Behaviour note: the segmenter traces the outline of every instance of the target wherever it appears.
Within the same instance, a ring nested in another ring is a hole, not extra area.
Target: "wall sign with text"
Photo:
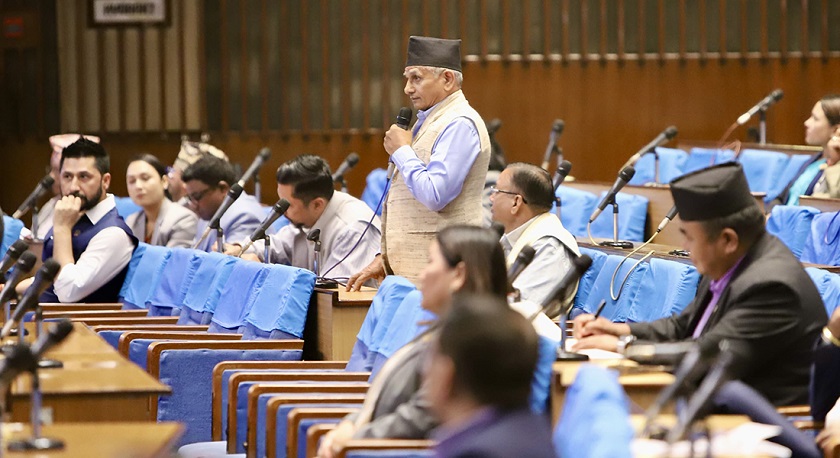
[[[168,0],[90,0],[90,26],[139,26],[148,25],[167,26],[169,21]]]

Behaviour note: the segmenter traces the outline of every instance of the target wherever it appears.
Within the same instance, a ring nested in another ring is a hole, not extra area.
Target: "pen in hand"
[[[594,319],[597,320],[600,315],[605,307],[606,305],[606,300],[602,300],[599,305],[594,315]]]

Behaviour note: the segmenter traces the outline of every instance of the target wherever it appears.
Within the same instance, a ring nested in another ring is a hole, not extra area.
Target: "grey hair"
[[[456,85],[458,88],[462,87],[463,81],[463,73],[459,71],[441,67],[420,66],[415,67],[431,73],[436,77],[440,76],[444,71],[450,71],[453,73]]]

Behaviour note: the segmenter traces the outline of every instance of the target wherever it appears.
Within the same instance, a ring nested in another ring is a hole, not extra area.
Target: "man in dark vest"
[[[116,302],[127,271],[128,264],[138,241],[117,212],[113,195],[107,193],[111,178],[109,157],[101,145],[82,137],[62,150],[59,180],[62,198],[55,205],[53,228],[47,235],[43,251],[43,259],[53,258],[60,264],[61,269],[53,284],[40,298],[41,302]]]

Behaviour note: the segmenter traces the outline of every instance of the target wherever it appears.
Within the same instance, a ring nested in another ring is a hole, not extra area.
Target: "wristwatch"
[[[636,341],[636,337],[632,334],[623,335],[618,337],[616,348],[617,352],[623,355],[625,352],[626,348]]]

